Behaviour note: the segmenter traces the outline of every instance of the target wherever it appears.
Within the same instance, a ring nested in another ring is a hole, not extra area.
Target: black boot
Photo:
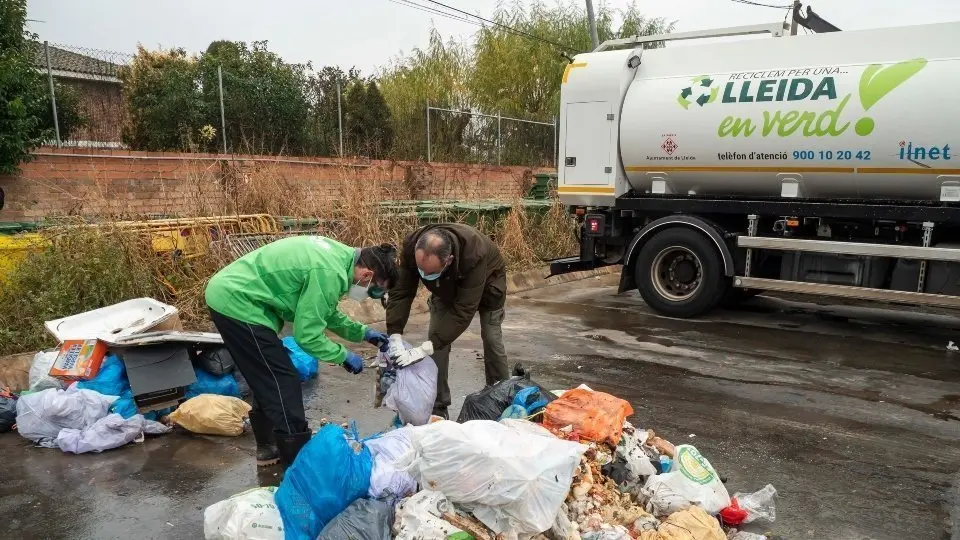
[[[308,431],[302,433],[286,434],[282,435],[276,434],[277,447],[279,452],[280,463],[284,470],[293,464],[300,450],[312,437],[312,432]]]
[[[262,467],[274,465],[278,463],[279,459],[279,455],[275,440],[272,424],[262,413],[256,410],[251,410],[249,414],[249,418],[252,430],[257,444],[256,455],[257,466]]]

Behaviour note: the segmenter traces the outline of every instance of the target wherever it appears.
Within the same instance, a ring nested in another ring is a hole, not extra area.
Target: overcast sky
[[[138,42],[149,48],[181,47],[194,52],[203,51],[212,40],[225,39],[241,41],[268,40],[271,48],[289,62],[312,62],[316,68],[324,65],[357,66],[368,74],[400,53],[426,45],[430,26],[434,26],[445,36],[469,37],[478,29],[474,25],[430,14],[391,0],[201,0],[28,0],[30,29],[52,43],[128,52],[134,52]],[[811,5],[819,15],[844,30],[960,20],[960,0],[814,0]],[[645,14],[677,21],[676,32],[782,21],[787,11],[734,3],[730,0],[649,0],[637,2]],[[442,0],[445,4],[490,18],[499,0]],[[626,6],[629,0],[609,0],[605,3],[615,8]],[[791,0],[756,0],[768,4],[786,4]],[[418,4],[430,5],[427,0],[411,0]]]

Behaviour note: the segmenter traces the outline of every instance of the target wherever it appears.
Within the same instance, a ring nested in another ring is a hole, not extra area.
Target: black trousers
[[[211,317],[234,361],[250,388],[253,398],[252,406],[272,422],[274,431],[281,435],[300,433],[308,431],[299,375],[276,332],[267,327],[236,320],[210,309]]]

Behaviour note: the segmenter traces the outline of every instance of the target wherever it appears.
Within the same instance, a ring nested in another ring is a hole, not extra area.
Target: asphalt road
[[[779,494],[775,532],[788,539],[883,539],[940,540],[960,537],[960,352],[946,351],[948,340],[960,341],[960,318],[901,309],[824,305],[760,297],[735,310],[718,311],[694,321],[656,317],[633,295],[617,296],[615,275],[541,289],[511,298],[504,327],[509,355],[533,370],[535,380],[553,389],[585,384],[630,400],[636,411],[632,423],[652,429],[673,442],[694,444],[724,477],[730,492],[751,492],[773,483]],[[253,462],[253,437],[222,438],[176,433],[98,455],[70,456],[29,446],[15,434],[0,435],[4,469],[0,477],[0,538],[127,538],[134,532],[141,538],[202,538],[202,508],[259,483],[276,481],[269,472],[258,479]],[[339,368],[322,366],[319,380],[306,388],[310,421],[357,419],[362,432],[374,433],[387,425],[393,414],[372,408],[374,377],[371,371],[352,377]],[[484,384],[478,323],[456,343],[452,359],[453,414],[465,396]],[[426,317],[412,318],[407,338],[413,342],[424,337]]]

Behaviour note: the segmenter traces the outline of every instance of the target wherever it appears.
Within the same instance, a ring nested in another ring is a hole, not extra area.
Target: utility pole
[[[218,65],[218,77],[219,99],[221,118],[221,132],[223,143],[223,153],[227,155],[227,138],[225,122],[224,93],[223,88],[222,65]]]
[[[61,147],[62,143],[59,126],[58,113],[56,104],[55,89],[54,81],[52,76],[52,72],[48,42],[44,40],[44,49],[47,71],[51,105],[55,131],[56,143],[57,147]]]
[[[793,36],[797,35],[798,29],[798,24],[796,15],[798,10],[800,9],[801,3],[799,0],[794,0],[792,9],[791,10],[791,24],[790,35]]]
[[[343,117],[342,113],[341,94],[341,84],[338,80],[337,85],[337,95],[338,117],[339,148],[339,155],[341,158],[344,157],[343,133],[343,126],[342,121]]]
[[[589,26],[593,49],[599,48],[599,41],[595,14],[592,0],[586,0],[586,7]]]

